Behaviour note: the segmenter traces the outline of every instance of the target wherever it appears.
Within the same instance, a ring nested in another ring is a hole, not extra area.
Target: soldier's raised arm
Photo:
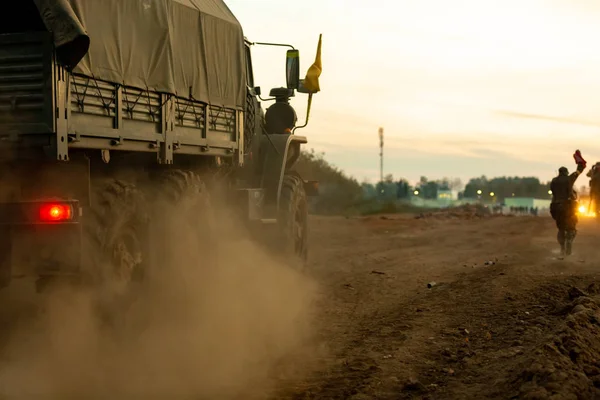
[[[574,172],[569,175],[569,179],[570,185],[574,185],[575,182],[579,176],[583,171],[585,168],[585,164],[583,163],[578,163],[577,168]]]

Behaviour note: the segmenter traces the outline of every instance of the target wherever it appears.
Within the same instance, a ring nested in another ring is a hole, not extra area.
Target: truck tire
[[[291,261],[302,269],[306,268],[308,252],[308,234],[307,230],[308,222],[308,204],[303,182],[299,176],[292,174],[286,174],[283,179],[280,200],[278,222],[281,235],[281,247],[289,261]]]
[[[85,242],[84,254],[88,259],[86,263],[86,275],[92,279],[93,283],[103,286],[117,284],[121,290],[127,291],[132,283],[141,281],[144,275],[144,267],[147,243],[146,239],[148,223],[147,206],[143,195],[134,185],[118,180],[112,180],[94,188],[92,205],[83,217],[84,238]]]
[[[189,228],[198,239],[198,245],[209,250],[214,250],[215,239],[211,234],[213,223],[211,211],[210,197],[203,180],[199,175],[192,171],[173,169],[160,174],[155,185],[154,224],[152,230],[154,235],[174,237]],[[151,242],[156,243],[164,243],[163,247],[154,246],[154,262],[160,268],[161,264],[167,264],[174,259],[175,255],[171,253],[171,243],[156,237]],[[173,218],[188,226],[175,227],[168,222]],[[169,232],[172,228],[177,228],[178,232]]]
[[[205,184],[198,174],[192,171],[181,170],[177,169],[173,169],[164,172],[159,176],[158,181],[159,195],[164,200],[170,201],[175,203],[179,203],[183,201],[192,201],[202,203],[207,206],[209,205],[209,199]]]
[[[178,207],[184,207],[195,212],[195,214],[191,216],[196,223],[208,226],[212,225],[210,197],[205,184],[201,177],[196,173],[192,171],[173,169],[165,172],[160,175],[157,187],[159,190],[156,197],[160,201],[167,202]]]
[[[256,130],[256,98],[248,91],[246,98],[246,105],[244,127],[244,154],[248,153],[251,147],[254,137]]]

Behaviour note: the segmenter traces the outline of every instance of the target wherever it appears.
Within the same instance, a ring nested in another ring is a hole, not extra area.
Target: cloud
[[[310,0],[293,5],[294,20],[280,20],[275,17],[291,7],[275,0],[261,0],[257,7],[244,0],[228,0],[251,39],[289,41],[302,50],[302,73],[314,56],[317,34],[323,32],[325,69],[321,79],[322,91],[315,97],[308,127],[297,132],[308,137],[308,148],[324,151],[328,160],[359,179],[365,176],[378,177],[378,126],[385,127],[385,166],[404,175],[442,175],[475,176],[484,170],[486,174],[535,174],[549,178],[560,165],[572,165],[571,153],[578,147],[591,160],[600,154],[600,120],[596,117],[600,105],[598,69],[600,65],[598,47],[600,7],[595,0],[509,0],[500,1],[460,0],[451,3],[446,0],[401,0],[395,3],[384,0],[375,0],[368,4],[354,0]],[[275,48],[255,48],[253,58],[256,81],[265,92],[284,83],[283,53]],[[292,101],[301,123],[305,122],[306,96],[297,96]],[[260,23],[266,14],[276,25]],[[318,3],[320,13],[307,12]],[[339,19],[339,6],[344,5],[344,17]],[[401,7],[404,12],[397,14],[394,7]]]
[[[528,113],[511,111],[503,110],[494,111],[495,115],[496,114],[510,117],[528,119],[533,119],[556,122],[568,124],[572,124],[595,127],[600,127],[600,123],[596,123],[594,122],[577,119],[547,115],[533,114]]]

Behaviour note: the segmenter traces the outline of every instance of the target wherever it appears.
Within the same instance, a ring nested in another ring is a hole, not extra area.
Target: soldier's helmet
[[[560,167],[558,171],[559,173],[559,175],[568,175],[568,169],[566,167],[562,166],[563,167]]]

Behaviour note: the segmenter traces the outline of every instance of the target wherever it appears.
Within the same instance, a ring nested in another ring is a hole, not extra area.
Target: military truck
[[[246,40],[239,22],[222,0],[23,0],[11,3],[11,11],[0,15],[0,286],[7,286],[17,276],[34,276],[41,282],[57,277],[91,274],[82,267],[86,254],[101,252],[101,265],[110,265],[111,279],[137,280],[154,260],[152,248],[161,242],[159,218],[168,218],[170,208],[147,210],[148,199],[162,198],[176,203],[183,196],[198,197],[192,218],[209,211],[207,199],[218,189],[247,228],[269,227],[277,233],[271,237],[280,253],[305,263],[307,252],[307,196],[317,195],[317,182],[306,181],[293,170],[307,139],[296,134],[297,116],[289,101],[296,92],[308,94],[307,123],[312,95],[319,91],[320,59],[320,36],[316,60],[303,81],[299,77],[299,51],[290,45],[285,60],[286,87],[271,89],[269,99],[264,100],[252,74],[251,47],[259,44]],[[260,101],[275,101],[263,114]],[[150,233],[160,238],[149,244]]]

